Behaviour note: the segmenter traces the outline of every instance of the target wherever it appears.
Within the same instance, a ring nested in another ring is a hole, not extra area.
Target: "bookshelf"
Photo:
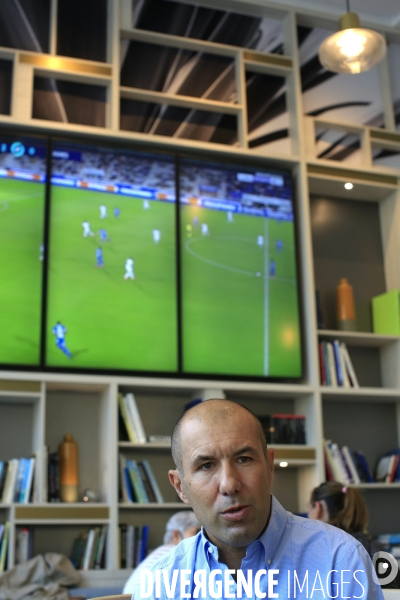
[[[254,157],[293,170],[296,185],[305,371],[303,380],[297,384],[253,383],[239,381],[72,374],[0,371],[0,460],[37,453],[41,457],[45,443],[55,452],[65,432],[73,433],[80,450],[80,489],[91,488],[99,495],[99,504],[49,505],[43,495],[44,462],[39,460],[37,472],[37,505],[0,505],[0,522],[11,521],[8,568],[14,565],[16,528],[24,525],[34,528],[34,552],[59,551],[69,554],[74,536],[94,525],[108,524],[105,571],[122,582],[128,573],[117,574],[118,524],[150,525],[149,548],[160,545],[166,521],[174,511],[185,508],[167,482],[166,472],[172,465],[168,444],[133,444],[121,441],[118,429],[118,393],[134,392],[147,435],[169,434],[184,406],[199,390],[220,389],[231,400],[243,403],[259,415],[275,412],[306,414],[307,446],[276,446],[276,479],[273,490],[286,508],[296,512],[305,511],[311,489],[324,479],[323,436],[365,450],[372,465],[383,452],[400,445],[400,337],[373,335],[368,304],[372,295],[400,287],[400,203],[398,183],[400,169],[378,164],[373,155],[377,147],[400,152],[400,132],[396,130],[393,102],[390,90],[388,60],[381,64],[383,127],[305,115],[296,27],[301,26],[337,28],[336,20],[310,11],[295,11],[268,0],[261,5],[255,0],[239,6],[234,0],[212,2],[213,8],[241,10],[255,17],[276,19],[281,23],[283,54],[257,52],[236,46],[135,29],[132,22],[131,0],[109,1],[108,38],[103,62],[85,56],[57,57],[57,0],[51,0],[53,18],[48,54],[14,48],[0,48],[0,58],[13,64],[13,82],[9,89],[9,114],[0,114],[0,128],[23,127],[26,132],[78,134],[91,141],[118,140],[133,141],[145,148],[190,149],[229,159]],[[211,54],[229,59],[234,66],[236,98],[230,103],[121,85],[119,45],[134,42]],[[230,145],[129,130],[124,106],[136,101],[233,114],[237,124],[237,143]],[[35,94],[34,81],[39,76],[105,88],[104,124],[49,121],[32,113]],[[249,72],[281,78],[285,82],[286,122],[289,133],[285,146],[254,146],[247,107],[246,77]],[[162,504],[123,504],[118,497],[118,453],[150,461],[166,501]],[[347,343],[361,386],[357,389],[330,389],[319,385],[318,341],[338,339]],[[370,507],[372,534],[400,530],[399,504],[400,484],[367,484],[361,486]],[[320,128],[343,131],[360,137],[361,149],[357,165],[318,158],[316,133]],[[336,332],[334,299],[335,287],[346,266],[350,267],[349,281],[354,285],[359,320],[357,332]],[[324,308],[327,329],[317,331],[315,314],[315,288],[325,293]],[[381,26],[390,43],[400,44],[400,31]],[[92,582],[103,581],[104,572],[86,574]],[[323,206],[334,219],[320,220]],[[364,235],[361,223],[373,234],[373,239]],[[343,189],[349,179],[355,185],[351,191]],[[199,0],[205,8],[212,3]]]

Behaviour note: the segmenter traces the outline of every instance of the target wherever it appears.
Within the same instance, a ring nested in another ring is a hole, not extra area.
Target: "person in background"
[[[378,541],[372,539],[367,530],[369,518],[367,506],[362,494],[356,488],[344,486],[342,483],[331,481],[322,483],[312,491],[308,511],[308,518],[321,521],[339,528],[351,535],[362,544],[372,559],[375,553],[385,549]],[[400,588],[400,574],[399,573],[393,583],[381,587],[396,588]]]
[[[132,594],[135,588],[140,585],[140,573],[141,569],[149,569],[165,554],[180,543],[181,540],[186,539],[195,535],[200,531],[200,525],[193,511],[188,510],[184,510],[176,513],[168,520],[163,540],[163,544],[150,553],[138,566],[133,572],[126,583],[123,590],[123,594]]]

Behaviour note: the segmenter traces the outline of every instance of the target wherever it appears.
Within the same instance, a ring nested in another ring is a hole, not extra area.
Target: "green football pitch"
[[[42,262],[40,258],[40,248],[43,237],[44,205],[44,185],[40,183],[22,181],[2,178],[0,182],[0,280],[1,284],[0,303],[0,330],[1,334],[0,355],[0,363],[38,365],[40,358],[40,334],[41,312]]]
[[[159,201],[149,201],[149,209],[144,209],[143,200],[106,193],[60,187],[52,187],[50,253],[46,350],[47,365],[95,368],[172,371],[177,369],[177,334],[175,238],[175,204]],[[59,320],[67,329],[66,346],[73,356],[70,360],[56,345],[52,329]],[[124,280],[125,260],[133,257],[135,280]],[[96,250],[101,245],[103,252],[104,268],[96,267]],[[88,221],[94,236],[83,237],[82,221]],[[105,228],[110,241],[100,243],[99,228]],[[155,244],[152,234],[153,229],[161,230],[161,240]],[[100,219],[100,204],[107,207],[107,218]],[[113,211],[118,206],[121,214],[116,218]]]
[[[183,207],[181,212],[183,333],[183,367],[186,372],[196,372],[261,376],[297,377],[301,376],[301,359],[296,271],[294,227],[292,223],[251,216],[233,214],[233,221],[229,222],[227,212],[202,208],[192,205]],[[208,234],[202,235],[201,226],[205,222],[208,227]],[[272,259],[275,265],[275,274],[270,273]],[[263,245],[257,244],[258,236],[263,236]]]

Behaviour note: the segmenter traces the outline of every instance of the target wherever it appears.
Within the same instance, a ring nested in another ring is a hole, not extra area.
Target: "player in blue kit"
[[[99,230],[100,242],[110,242],[110,240],[108,237],[106,230],[102,228],[102,229]]]
[[[120,214],[120,210],[117,206],[115,209],[114,207],[114,217],[117,218],[118,218]]]
[[[270,260],[269,273],[270,277],[275,277],[276,273],[276,267],[275,260],[273,259]]]
[[[100,247],[96,249],[96,263],[95,267],[98,268],[102,268],[104,267],[103,256],[103,251],[101,247]]]
[[[68,358],[73,358],[71,353],[66,346],[65,337],[66,331],[67,333],[67,328],[58,321],[56,325],[52,328],[52,332],[56,337],[56,344],[57,348],[61,350],[65,354],[66,354]]]

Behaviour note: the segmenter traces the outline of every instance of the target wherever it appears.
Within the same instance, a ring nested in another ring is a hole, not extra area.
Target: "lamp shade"
[[[330,36],[320,45],[319,52],[319,59],[322,65],[329,71],[340,73],[359,73],[370,69],[380,62],[386,53],[386,41],[382,35],[372,30],[361,28],[359,24],[358,16],[354,13],[345,13],[340,19],[341,30]]]

